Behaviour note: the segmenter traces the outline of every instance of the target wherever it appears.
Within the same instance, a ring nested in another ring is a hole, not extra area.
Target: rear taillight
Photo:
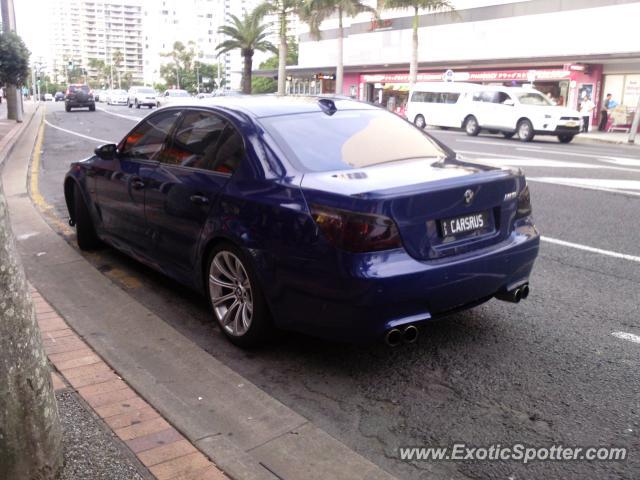
[[[401,240],[395,222],[390,218],[378,215],[358,213],[324,206],[311,205],[311,212],[313,219],[328,242],[335,247],[347,251],[356,253],[369,252],[392,249],[401,248]]]
[[[532,214],[532,208],[531,204],[530,193],[527,183],[518,195],[517,207],[516,218],[523,218],[528,216]]]

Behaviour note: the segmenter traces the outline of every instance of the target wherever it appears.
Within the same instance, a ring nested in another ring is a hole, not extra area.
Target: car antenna
[[[334,101],[332,99],[326,98],[322,98],[318,100],[318,102],[320,107],[324,113],[330,116],[337,112],[337,108]]]

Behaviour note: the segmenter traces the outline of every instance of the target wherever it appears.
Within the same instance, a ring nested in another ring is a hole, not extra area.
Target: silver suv
[[[154,89],[150,87],[139,86],[135,86],[130,88],[128,94],[128,107],[131,108],[134,106],[139,109],[142,106],[147,106],[152,109],[156,104],[156,93]]]

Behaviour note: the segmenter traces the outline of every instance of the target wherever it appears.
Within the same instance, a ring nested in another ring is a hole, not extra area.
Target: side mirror
[[[506,99],[503,103],[503,105],[512,106],[516,105],[513,99]]]
[[[94,152],[98,157],[104,160],[111,160],[115,158],[117,150],[117,144],[106,144],[95,148]]]

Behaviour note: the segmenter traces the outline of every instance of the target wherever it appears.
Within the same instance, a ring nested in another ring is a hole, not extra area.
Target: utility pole
[[[23,121],[22,100],[21,90],[15,85],[6,85],[7,111],[7,118],[10,120],[15,120],[19,123]],[[4,33],[15,32],[16,28],[15,12],[14,7],[13,0],[0,0],[0,12],[2,16],[2,28]]]
[[[640,125],[640,96],[638,102],[635,113],[628,139],[628,142],[631,144],[635,143],[635,139],[638,129]]]

